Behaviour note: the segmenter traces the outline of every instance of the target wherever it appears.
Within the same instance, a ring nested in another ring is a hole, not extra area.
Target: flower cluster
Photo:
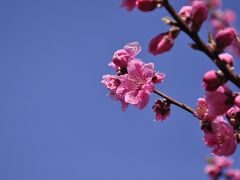
[[[216,156],[230,156],[236,151],[237,145],[240,141],[240,93],[231,91],[227,83],[230,81],[240,88],[240,78],[234,71],[234,59],[232,55],[223,51],[228,48],[232,48],[234,52],[240,55],[240,48],[239,44],[240,40],[237,35],[238,33],[236,29],[231,27],[236,18],[234,12],[230,10],[221,11],[221,0],[190,0],[190,5],[184,6],[177,12],[171,6],[167,0],[123,0],[122,6],[131,12],[135,7],[144,12],[149,12],[154,10],[159,7],[165,7],[168,12],[172,15],[173,19],[165,17],[161,20],[170,27],[168,31],[162,32],[152,39],[149,44],[149,52],[154,55],[158,55],[169,51],[173,48],[175,39],[178,37],[181,31],[185,32],[196,44],[190,44],[192,48],[203,51],[215,64],[220,70],[210,70],[204,74],[202,84],[205,90],[205,97],[198,99],[196,110],[193,109],[184,104],[179,102],[172,98],[155,89],[155,84],[163,82],[166,74],[155,71],[153,63],[146,63],[137,57],[141,49],[138,42],[127,43],[123,48],[115,52],[109,65],[115,70],[115,75],[108,74],[103,76],[102,82],[109,91],[109,95],[115,100],[120,101],[122,105],[122,111],[125,111],[130,103],[139,109],[145,108],[149,101],[150,95],[153,92],[164,98],[158,99],[152,107],[157,121],[164,121],[170,114],[170,105],[173,104],[191,113],[200,121],[201,129],[204,133],[203,140],[206,146],[212,148],[212,153],[215,155],[210,164],[206,167],[206,171],[213,180],[221,176],[223,169],[231,167],[232,162],[225,158]],[[213,34],[209,34],[207,44],[200,38],[198,34],[203,24],[207,19],[210,14],[210,21],[213,28]],[[226,177],[231,180],[240,180],[240,171],[229,169],[226,173]]]
[[[209,10],[210,14],[210,20],[209,18],[212,27],[214,36],[216,36],[216,39],[220,38],[223,43],[224,44],[220,43],[220,47],[219,45],[218,48],[223,49],[227,46],[229,51],[234,53],[239,56],[240,56],[240,49],[239,42],[233,39],[239,34],[238,32],[234,25],[234,24],[236,20],[236,15],[234,11],[230,9],[222,9],[221,7],[222,1],[220,0],[191,0],[191,2],[200,1],[201,1],[206,4]],[[226,37],[225,34],[229,34]],[[221,36],[225,36],[222,39]]]
[[[240,180],[240,170],[238,169],[232,169],[233,162],[234,161],[230,159],[225,157],[213,156],[213,157],[208,159],[208,163],[205,168],[205,172],[211,179],[212,180],[216,180],[220,178],[222,175],[222,177],[226,177],[226,179],[231,180]]]
[[[133,43],[126,44],[123,49],[116,51],[113,56],[112,61],[109,66],[114,68],[117,74],[111,75],[104,75],[102,82],[107,88],[110,92],[110,96],[114,99],[120,101],[122,105],[122,111],[125,111],[128,105],[131,104],[135,106],[140,109],[142,109],[148,104],[150,94],[154,91],[155,84],[160,83],[164,80],[166,74],[158,72],[154,70],[154,63],[149,63],[145,64],[141,59],[135,58],[141,50],[141,48],[138,42],[131,42]]]
[[[203,139],[206,145],[207,146],[213,148],[212,153],[221,156],[227,156],[232,155],[235,151],[237,147],[240,125],[240,110],[238,101],[240,99],[238,94],[232,92],[227,86],[228,85],[224,84],[213,90],[213,88],[209,88],[214,86],[212,85],[206,86],[205,98],[200,98],[197,104],[196,117],[200,120],[201,124],[201,128],[205,134]],[[205,76],[214,76],[216,75],[212,75],[212,71]],[[225,115],[227,120],[223,119]],[[213,83],[216,84],[216,82]]]

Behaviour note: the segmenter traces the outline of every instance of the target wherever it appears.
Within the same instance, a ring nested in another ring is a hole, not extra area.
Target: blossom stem
[[[206,55],[211,59],[213,63],[215,63],[218,68],[224,73],[225,77],[229,80],[239,88],[240,88],[240,77],[225,63],[219,59],[218,54],[219,56],[219,52],[215,51],[212,51],[202,40],[199,36],[198,33],[192,31],[188,26],[180,17],[176,12],[175,10],[169,2],[168,0],[162,0],[162,4],[172,17],[176,20],[177,24],[178,27],[187,34]]]
[[[188,112],[195,116],[195,110],[185,104],[178,101],[169,96],[162,92],[156,89],[155,88],[153,92],[158,95],[168,100],[170,103],[175,105]]]

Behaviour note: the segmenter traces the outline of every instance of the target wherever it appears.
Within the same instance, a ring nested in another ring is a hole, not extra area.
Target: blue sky
[[[134,180],[138,180],[207,179],[203,171],[205,163],[204,158],[210,155],[210,150],[204,146],[198,122],[190,114],[173,107],[171,117],[163,123],[154,122],[154,116],[151,107],[157,96],[153,95],[147,108],[140,111],[131,106],[123,114],[120,109],[120,104],[111,100],[107,95],[107,91],[100,83],[103,74],[114,73],[107,65],[111,61],[112,53],[128,42],[139,41],[143,49],[139,56],[146,62],[154,62],[157,70],[166,73],[166,81],[157,87],[172,96],[194,107],[198,97],[202,97],[204,92],[201,86],[201,79],[205,71],[215,68],[204,54],[194,52],[186,45],[191,41],[182,33],[177,40],[173,49],[170,53],[154,57],[147,52],[148,43],[151,38],[168,28],[159,19],[167,13],[163,10],[158,10],[152,13],[142,13],[136,10],[130,13],[120,8],[121,0],[107,1],[57,0],[44,0],[40,1],[32,0],[0,0],[0,20],[1,24],[0,33],[0,127],[0,179],[7,180]],[[239,1],[226,1],[228,6],[239,12]],[[188,1],[173,1],[174,6],[178,9]],[[235,153],[236,163],[240,168],[239,150]],[[201,35],[206,39],[206,29]]]

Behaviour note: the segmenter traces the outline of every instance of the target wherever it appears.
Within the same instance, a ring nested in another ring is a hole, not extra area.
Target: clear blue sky
[[[160,17],[167,12],[158,10],[152,13],[141,13],[135,10],[131,14],[120,8],[121,0],[107,1],[59,0],[0,0],[0,7],[0,107],[0,180],[158,180],[191,179],[198,180],[207,179],[203,172],[204,164],[204,158],[210,154],[210,150],[204,146],[198,123],[191,115],[173,107],[171,117],[164,123],[153,122],[154,116],[151,109],[152,103],[157,98],[154,94],[147,108],[141,111],[130,106],[125,113],[121,112],[119,103],[113,101],[106,95],[107,91],[100,83],[103,74],[114,73],[107,65],[111,59],[113,52],[129,42],[138,40],[142,45],[143,49],[139,57],[148,62],[155,62],[156,69],[167,74],[166,81],[157,87],[172,96],[194,107],[197,98],[203,96],[201,81],[204,72],[214,67],[206,57],[199,52],[193,52],[187,45],[190,41],[183,33],[177,40],[171,53],[155,57],[148,53],[147,48],[149,40],[160,32],[167,30],[166,26],[160,21]],[[226,1],[227,6],[239,11],[240,3],[234,0]],[[187,1],[172,0],[178,10]],[[236,162],[240,168],[239,150],[236,154]],[[201,34],[206,39],[206,30]]]

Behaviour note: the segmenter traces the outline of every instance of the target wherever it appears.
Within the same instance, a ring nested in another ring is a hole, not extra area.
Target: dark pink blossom
[[[231,107],[234,105],[233,99],[233,95],[231,90],[225,85],[222,85],[224,86],[220,86],[216,91],[206,91],[205,94],[206,98],[206,102],[208,106],[208,116],[212,119],[213,119],[217,116],[222,115]]]
[[[173,38],[170,32],[164,32],[166,33],[162,33],[152,39],[149,44],[149,49],[150,53],[152,53],[154,55],[161,54],[168,51],[172,48],[174,43]]]
[[[227,28],[223,30],[219,30],[216,35],[215,40],[216,38],[216,44],[218,49],[222,49],[226,48],[226,47],[231,45],[234,40],[235,36],[235,30],[232,28]]]
[[[237,143],[236,139],[234,135],[234,131],[232,126],[224,121],[222,116],[219,116],[211,122],[211,129],[213,129],[209,132],[205,132],[204,138],[203,139],[205,143],[205,145],[211,148],[213,148],[212,153],[219,156],[228,156],[232,155],[235,151],[237,147]]]
[[[169,117],[170,113],[170,104],[167,100],[163,99],[164,100],[157,100],[153,106],[152,108],[153,110],[156,114],[155,118],[158,122],[159,120],[162,121]]]
[[[208,71],[207,74],[206,72],[203,78],[203,85],[207,91],[214,91],[220,86],[224,83],[224,81],[222,77],[218,75],[216,71],[214,70],[210,70],[212,71]]]
[[[194,1],[192,5],[193,6],[192,15],[192,27],[191,27],[194,32],[198,32],[199,31],[201,27],[203,22],[207,19],[208,15],[208,10],[206,4],[201,1]]]
[[[155,0],[137,0],[136,3],[137,8],[142,11],[144,12],[148,12],[153,10],[157,8],[158,2]]]

